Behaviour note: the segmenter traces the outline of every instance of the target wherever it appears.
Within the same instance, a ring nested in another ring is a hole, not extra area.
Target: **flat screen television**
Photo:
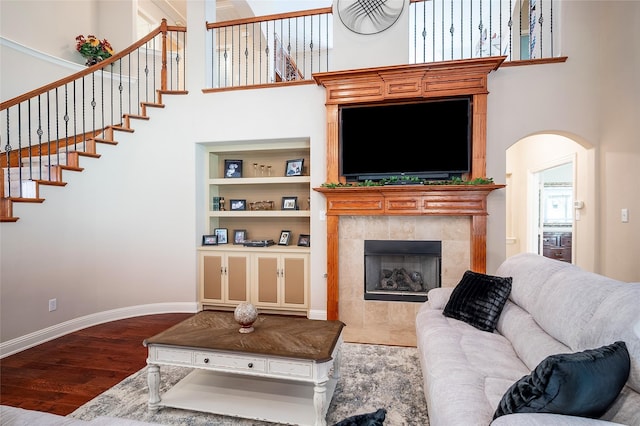
[[[342,106],[339,110],[339,162],[340,174],[350,181],[379,180],[392,177],[415,176],[424,179],[449,179],[470,172],[471,158],[471,135],[472,123],[471,100],[468,96],[408,103],[402,103],[375,105]]]

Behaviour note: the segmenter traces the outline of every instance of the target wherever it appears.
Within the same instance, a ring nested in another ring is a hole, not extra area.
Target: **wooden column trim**
[[[335,320],[339,319],[339,282],[338,278],[339,246],[338,230],[339,224],[339,216],[327,216],[327,300],[327,319],[331,320]]]

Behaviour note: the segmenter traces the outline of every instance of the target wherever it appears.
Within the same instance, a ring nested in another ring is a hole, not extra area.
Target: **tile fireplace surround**
[[[416,337],[414,328],[415,316],[422,303],[418,302],[378,301],[364,300],[364,240],[419,240],[442,241],[442,259],[441,278],[443,287],[452,287],[457,284],[465,270],[469,269],[470,253],[469,217],[437,216],[341,216],[339,224],[339,304],[340,320],[347,324],[342,333],[346,342],[351,342],[407,346],[416,346]]]

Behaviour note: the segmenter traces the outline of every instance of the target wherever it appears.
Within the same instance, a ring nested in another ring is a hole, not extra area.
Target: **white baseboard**
[[[146,315],[169,313],[196,313],[198,310],[198,304],[194,302],[184,302],[180,303],[162,303],[134,306],[105,311],[73,319],[14,339],[0,343],[0,359],[72,332],[96,325],[112,321],[128,318]]]
[[[327,318],[327,314],[326,310],[309,310],[308,313],[308,317],[309,319],[320,320],[326,320]]]

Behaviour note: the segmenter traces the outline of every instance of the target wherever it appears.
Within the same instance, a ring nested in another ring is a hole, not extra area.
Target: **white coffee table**
[[[242,334],[237,331],[239,327],[229,312],[203,311],[164,332],[144,341],[148,351],[149,410],[156,410],[164,406],[288,424],[326,426],[326,414],[339,377],[340,353],[343,323],[336,321],[317,321],[304,318],[260,315],[254,327],[254,333]],[[161,396],[159,390],[161,365],[190,367],[194,370]]]

